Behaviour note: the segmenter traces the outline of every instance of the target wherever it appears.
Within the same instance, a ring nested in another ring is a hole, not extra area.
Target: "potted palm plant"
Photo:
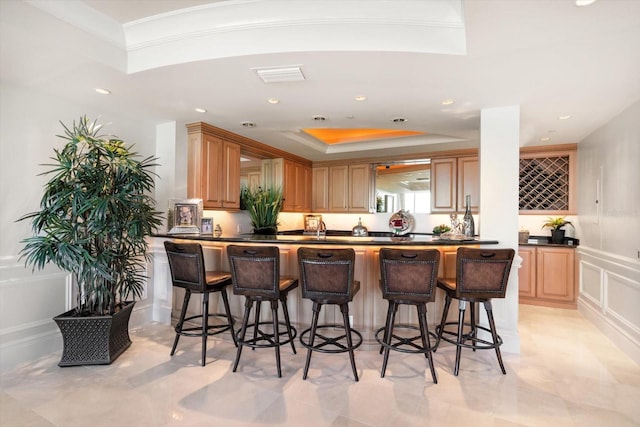
[[[241,190],[241,209],[246,210],[249,214],[254,231],[254,234],[276,234],[278,223],[278,217],[283,205],[284,199],[280,188],[269,188],[263,189],[262,187],[250,188],[244,185]]]
[[[547,221],[543,224],[542,228],[551,228],[551,243],[560,244],[563,242],[565,230],[561,228],[568,224],[573,228],[573,224],[565,219],[565,217],[548,217]]]
[[[99,134],[101,126],[83,117],[70,128],[62,124],[66,134],[58,136],[67,142],[61,150],[55,149],[49,171],[43,172],[51,178],[45,185],[39,210],[25,215],[18,220],[29,220],[34,235],[23,240],[22,258],[35,269],[42,269],[48,262],[71,274],[76,287],[77,307],[54,318],[62,333],[64,345],[60,366],[96,364],[109,364],[131,345],[128,332],[129,317],[136,299],[141,296],[146,278],[143,273],[148,258],[146,237],[153,233],[162,222],[161,214],[155,210],[155,203],[149,194],[154,188],[156,157],[149,157],[139,160],[137,154],[121,140]]]

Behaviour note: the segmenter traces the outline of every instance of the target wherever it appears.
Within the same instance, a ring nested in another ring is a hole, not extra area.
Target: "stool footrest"
[[[176,333],[182,336],[197,337],[203,337],[202,326],[196,326],[184,328],[177,328],[181,324],[177,324],[174,329]],[[207,336],[213,336],[230,330],[233,326],[228,323],[221,324],[217,324],[207,325]],[[226,314],[218,313],[211,313],[207,315],[210,318],[214,318],[218,317],[228,321]],[[204,315],[194,315],[183,319],[182,325],[191,320],[198,319],[202,319]]]
[[[487,341],[476,336],[477,330],[482,330],[491,334],[491,329],[481,326],[475,324],[475,330],[472,329],[465,334],[464,332],[462,336],[464,342],[458,343],[457,338],[458,334],[457,331],[450,331],[446,330],[440,325],[436,327],[436,334],[440,334],[440,329],[442,329],[442,334],[441,339],[450,343],[461,347],[479,350],[495,349],[503,344],[502,338],[498,335],[496,335],[498,341],[494,344],[493,342]],[[455,325],[457,328],[458,322],[448,322],[444,325]],[[471,323],[464,323],[464,327],[471,327]],[[472,341],[469,345],[465,341]],[[454,337],[450,339],[447,335]]]
[[[388,347],[391,350],[405,353],[420,354],[425,354],[428,352],[433,350],[434,346],[430,343],[430,349],[423,347],[421,340],[422,339],[421,335],[417,335],[410,337],[404,337],[392,334],[391,338],[392,340],[390,344],[386,344],[383,339],[379,335],[384,333],[386,327],[381,327],[376,331],[375,336],[376,341],[384,348]],[[413,325],[394,325],[394,329],[415,330],[419,331],[420,329]],[[429,336],[437,340],[437,335],[433,332],[429,332]],[[420,340],[420,344],[417,344],[412,341]],[[401,346],[408,346],[413,348],[406,348]]]
[[[286,345],[295,339],[297,335],[297,331],[295,327],[291,326],[291,338],[289,335],[286,322],[278,322],[279,327],[277,332],[279,339],[277,345],[274,339],[276,333],[266,333],[259,328],[258,327],[257,333],[258,337],[242,340],[239,338],[241,329],[237,330],[236,333],[239,345],[255,348],[267,348]],[[249,335],[248,331],[255,328],[255,322],[247,325],[245,336]],[[272,326],[274,322],[268,321],[262,321],[257,325],[267,325]],[[280,326],[283,326],[285,329],[281,331]],[[283,340],[279,337],[287,337]]]
[[[315,339],[319,339],[321,341],[311,346],[309,343],[309,334],[312,328],[305,329],[300,336],[300,342],[305,348],[324,353],[339,353],[348,352],[356,349],[363,343],[363,338],[360,332],[350,327],[351,334],[354,339],[350,347],[343,344],[338,341],[346,339],[346,331],[344,325],[338,324],[324,324],[322,325],[317,325]],[[330,328],[340,330],[345,332],[345,333],[336,337],[327,337],[317,332],[320,330]],[[330,345],[331,345],[337,348],[323,348]]]

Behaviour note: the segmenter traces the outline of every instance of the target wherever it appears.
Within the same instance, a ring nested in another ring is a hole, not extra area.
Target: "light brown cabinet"
[[[207,133],[198,128],[189,128],[188,134],[187,197],[192,198],[202,198],[204,209],[214,209],[235,210],[240,208],[240,146]]]
[[[285,159],[283,166],[284,178],[282,187],[284,200],[283,211],[290,212],[300,212],[309,211],[311,207],[311,168],[307,166]]]
[[[474,213],[478,212],[480,188],[479,185],[479,162],[477,156],[464,156],[466,157],[432,159],[431,164],[431,212],[436,213],[461,212],[465,211],[465,195],[471,195],[471,208]]]
[[[576,308],[576,280],[575,249],[551,246],[540,247],[526,246],[519,246],[518,253],[523,260],[518,273],[520,303],[562,308]]]
[[[312,199],[312,210],[320,212],[347,213],[369,213],[373,203],[373,176],[370,164],[357,164],[355,165],[342,165],[313,168],[312,175],[313,194]]]

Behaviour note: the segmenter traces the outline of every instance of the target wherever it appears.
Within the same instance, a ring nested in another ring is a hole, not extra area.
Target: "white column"
[[[482,238],[499,240],[497,247],[518,249],[518,200],[520,121],[520,106],[505,107],[485,109],[481,110],[480,173],[480,229]],[[510,275],[505,299],[494,299],[492,304],[498,333],[503,339],[502,351],[516,353],[520,353],[520,340],[517,327],[518,319],[518,277],[519,259],[516,254]],[[482,308],[479,313],[485,313]]]

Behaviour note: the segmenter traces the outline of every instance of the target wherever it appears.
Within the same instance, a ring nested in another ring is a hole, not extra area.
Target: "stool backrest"
[[[190,289],[197,292],[204,292],[206,288],[206,279],[203,253],[201,245],[196,243],[177,243],[165,240],[164,244],[167,255],[171,273],[173,286]]]
[[[311,299],[322,299],[328,296],[349,297],[352,291],[354,278],[355,250],[348,248],[327,249],[323,248],[300,247],[297,252],[298,256],[299,271],[303,297]]]
[[[436,299],[434,290],[437,279],[440,256],[440,252],[435,249],[401,249],[381,248],[379,256],[383,297],[387,299],[410,300],[418,300],[422,302],[428,302]]]
[[[279,251],[278,247],[272,246],[251,246],[230,245],[226,248],[231,271],[234,294],[241,295],[259,296],[269,298],[279,298]]]
[[[456,274],[456,297],[490,298],[504,298],[510,271],[515,252],[513,249],[484,249],[459,247],[457,251]]]

